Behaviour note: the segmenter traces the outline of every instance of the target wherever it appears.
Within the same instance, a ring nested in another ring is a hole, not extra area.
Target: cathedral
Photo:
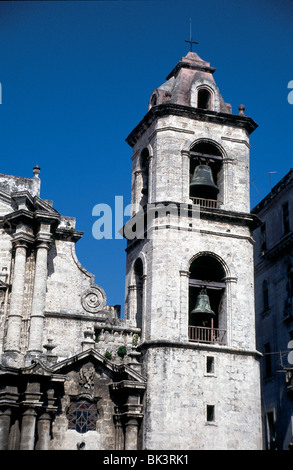
[[[127,240],[124,319],[118,306],[108,305],[106,294],[76,257],[75,245],[83,234],[76,229],[75,219],[61,215],[51,201],[41,199],[40,167],[34,167],[32,179],[0,174],[0,299],[0,449],[5,450],[260,450],[262,445],[260,374],[260,354],[256,348],[255,335],[253,232],[259,225],[259,218],[250,212],[249,185],[249,136],[258,126],[246,113],[242,104],[234,115],[231,106],[225,102],[214,80],[215,68],[191,51],[180,60],[161,85],[151,93],[146,114],[126,139],[132,150],[131,217],[122,230]]]

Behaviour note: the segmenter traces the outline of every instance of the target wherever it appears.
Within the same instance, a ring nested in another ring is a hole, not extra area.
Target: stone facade
[[[264,437],[264,449],[274,449],[287,450],[293,446],[293,439],[292,418],[293,414],[292,375],[292,363],[289,359],[289,352],[293,345],[292,341],[293,337],[293,238],[292,233],[293,221],[292,217],[293,199],[293,170],[291,169],[262,201],[251,211],[262,220],[262,225],[254,231],[255,245],[255,284],[257,348],[264,354],[261,362],[262,406]]]
[[[53,207],[51,202],[40,199],[39,168],[35,167],[33,179],[0,175],[1,225],[0,257],[1,269],[1,291],[0,336],[1,354],[0,377],[0,449],[38,450],[55,449],[136,449],[138,445],[138,434],[142,417],[142,398],[145,387],[136,346],[140,330],[130,325],[126,320],[120,319],[120,307],[107,305],[105,291],[94,283],[94,276],[85,270],[78,261],[75,252],[75,244],[83,234],[75,229],[75,218],[61,216]]]
[[[231,106],[223,99],[213,77],[214,68],[191,52],[180,60],[163,85],[152,92],[147,113],[126,140],[133,149],[133,162],[131,196],[132,208],[131,217],[124,229],[127,245],[125,318],[121,320],[118,306],[109,306],[104,290],[94,283],[94,277],[79,264],[75,254],[75,244],[83,234],[75,228],[75,220],[57,213],[51,202],[40,199],[39,167],[34,168],[34,177],[29,179],[0,175],[1,238],[0,243],[1,304],[0,329],[1,360],[0,371],[0,448],[5,449],[105,449],[109,450],[164,449],[261,449],[261,423],[259,357],[255,342],[253,259],[253,231],[259,219],[250,213],[249,188],[249,136],[257,126],[252,119],[244,115],[244,107],[239,105],[239,115],[232,114]],[[209,175],[208,180],[196,177],[199,171]]]

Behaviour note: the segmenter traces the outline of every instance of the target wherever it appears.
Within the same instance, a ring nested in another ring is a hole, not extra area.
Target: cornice
[[[245,129],[250,134],[259,126],[253,121],[255,120],[243,115],[237,115],[196,108],[170,103],[165,103],[157,106],[153,106],[129,135],[126,139],[126,142],[132,147],[134,146],[140,137],[151,125],[156,119],[172,115],[186,117],[193,120],[197,120],[206,122],[210,122]]]

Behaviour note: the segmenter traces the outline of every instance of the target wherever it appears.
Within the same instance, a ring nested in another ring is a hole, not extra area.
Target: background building
[[[288,344],[293,338],[293,231],[293,170],[291,169],[271,191],[251,212],[261,218],[262,224],[254,231],[255,245],[255,291],[256,313],[257,348],[264,354],[261,363],[263,427],[264,431],[264,447],[268,449],[288,449],[292,444],[293,410],[291,373],[292,365],[288,361]]]

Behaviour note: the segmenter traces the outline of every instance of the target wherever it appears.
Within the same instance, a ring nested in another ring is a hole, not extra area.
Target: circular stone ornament
[[[84,309],[88,312],[92,313],[96,313],[100,311],[105,307],[106,303],[106,297],[105,293],[102,288],[101,288],[97,286],[90,288],[83,293],[81,300],[82,305]]]

